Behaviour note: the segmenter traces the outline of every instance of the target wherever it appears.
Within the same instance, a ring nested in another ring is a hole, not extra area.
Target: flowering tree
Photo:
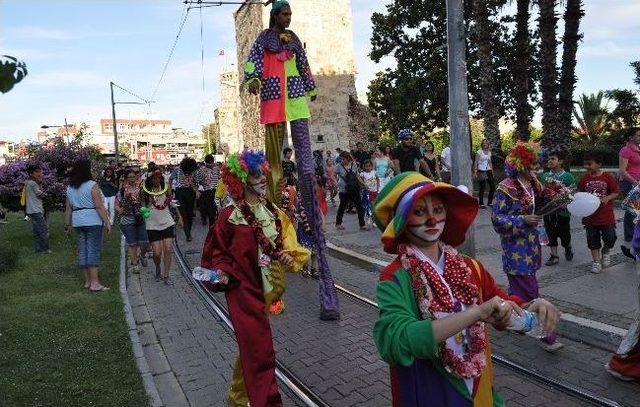
[[[28,178],[27,168],[34,163],[42,168],[44,177],[44,189],[45,195],[43,199],[46,210],[56,210],[64,208],[67,170],[72,166],[74,161],[81,159],[90,159],[97,170],[105,161],[94,147],[82,147],[79,142],[65,143],[60,138],[46,145],[34,144],[27,146],[24,158],[0,167],[0,204],[10,210],[20,210],[20,197],[24,184]]]

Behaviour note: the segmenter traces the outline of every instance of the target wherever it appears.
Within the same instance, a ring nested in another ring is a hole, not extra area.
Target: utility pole
[[[67,119],[66,116],[64,121],[65,123],[65,131],[67,139],[67,145],[71,144],[70,143],[70,141],[68,129]]]
[[[119,161],[119,151],[118,138],[116,122],[115,102],[114,99],[114,92],[113,88],[114,84],[111,80],[110,85],[111,100],[112,110],[112,122],[114,138],[114,144],[115,162],[117,167]]]
[[[450,134],[450,144],[452,167],[451,173],[453,186],[463,185],[468,188],[469,194],[473,195],[473,182],[471,174],[471,142],[469,134],[469,120],[468,93],[466,75],[467,70],[465,38],[464,5],[464,0],[446,0],[447,18],[448,75]],[[475,256],[475,247],[474,226],[472,225],[469,230],[464,244],[460,247],[461,251],[470,256]]]

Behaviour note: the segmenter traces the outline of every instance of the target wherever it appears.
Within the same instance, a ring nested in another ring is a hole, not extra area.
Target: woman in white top
[[[479,181],[479,203],[481,208],[491,207],[495,191],[495,184],[492,171],[492,167],[490,145],[488,140],[484,139],[481,143],[481,147],[477,152],[475,157],[473,166],[474,172],[474,177]],[[484,193],[487,186],[488,186],[487,206],[484,205]]]
[[[71,227],[76,232],[78,244],[78,261],[84,275],[84,288],[94,292],[100,292],[110,290],[100,282],[98,274],[102,245],[103,229],[109,234],[111,230],[111,223],[104,206],[104,197],[97,183],[92,178],[90,160],[79,160],[74,163],[70,173],[70,184],[65,191],[67,195],[65,217],[66,221],[65,228],[67,234],[71,234]]]
[[[377,191],[378,193],[389,182],[392,177],[394,172],[392,167],[390,158],[383,153],[382,149],[379,146],[375,151],[373,155],[374,160],[373,162],[375,170],[376,175],[379,180],[379,187]]]
[[[143,198],[145,205],[149,210],[149,215],[146,221],[146,226],[148,238],[153,250],[153,258],[155,266],[155,277],[156,281],[164,280],[164,285],[174,285],[169,276],[172,259],[172,247],[175,235],[175,221],[171,211],[172,199],[171,188],[169,183],[165,182],[163,175],[159,170],[155,170],[147,180],[143,183]],[[180,226],[182,222],[178,211],[175,211],[178,221]],[[161,262],[164,261],[164,270],[161,269]]]

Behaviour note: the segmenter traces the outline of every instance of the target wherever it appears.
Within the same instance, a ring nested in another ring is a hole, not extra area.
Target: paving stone
[[[165,406],[168,407],[181,407],[188,406],[189,403],[180,390],[180,385],[172,372],[168,372],[154,377],[161,397]]]
[[[164,354],[164,351],[160,345],[157,343],[142,347],[148,364],[154,376],[166,373],[172,370]]]

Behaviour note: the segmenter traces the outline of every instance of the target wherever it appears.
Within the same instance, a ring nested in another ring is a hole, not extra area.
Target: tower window
[[[317,142],[324,142],[324,136],[322,135],[317,135]]]

